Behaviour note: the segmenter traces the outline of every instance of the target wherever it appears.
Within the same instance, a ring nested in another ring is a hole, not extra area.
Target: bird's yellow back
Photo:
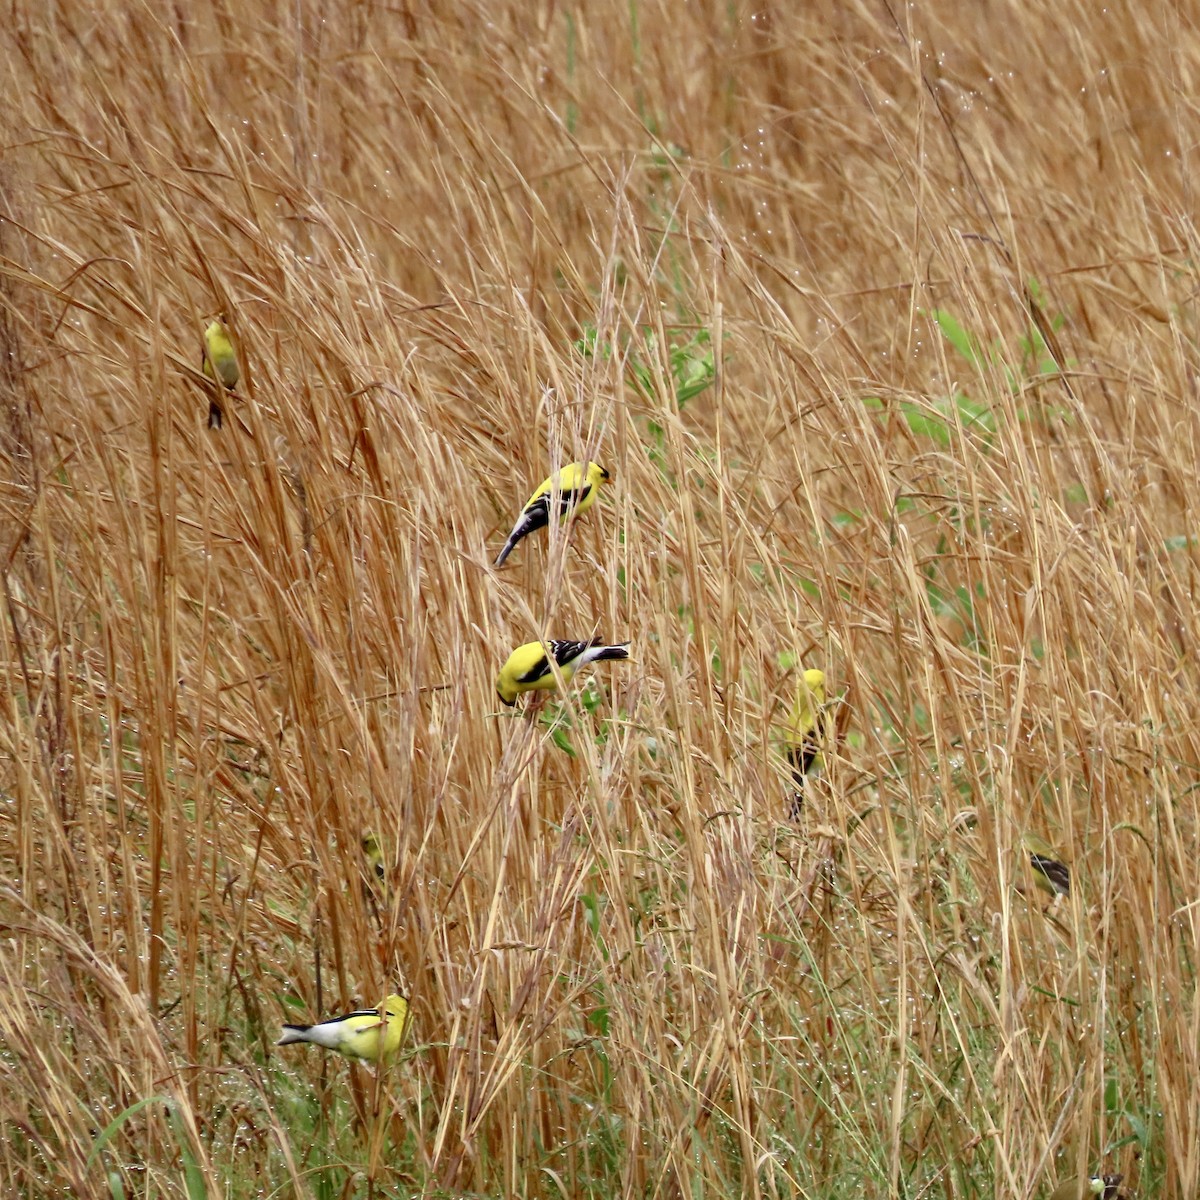
[[[504,702],[511,705],[522,689],[519,681],[526,677],[547,658],[546,647],[540,642],[531,642],[518,647],[512,652],[502,668],[497,678],[497,690]],[[556,685],[553,674],[549,673],[535,687],[540,690],[552,690]],[[569,672],[564,677],[569,678]]]
[[[1022,833],[1022,842],[1036,887],[1052,897],[1070,895],[1071,877],[1070,870],[1059,853],[1037,834],[1031,831]]]
[[[382,880],[386,878],[386,867],[384,861],[384,852],[378,836],[372,832],[368,832],[363,836],[361,844],[363,852],[372,873],[377,879]]]
[[[225,387],[231,389],[236,386],[239,376],[239,370],[235,351],[229,331],[221,320],[216,319],[205,329],[203,365],[204,373],[211,378],[218,378]]]
[[[825,704],[825,677],[822,671],[815,669],[805,670],[798,685],[795,701],[785,726],[785,737],[791,745],[800,745],[816,731],[820,709]]]
[[[563,494],[586,492],[573,506],[565,507],[560,516],[565,517],[571,510],[581,514],[594,503],[600,485],[610,477],[610,473],[596,462],[589,462],[585,473],[583,463],[573,462],[563,467],[545,480],[533,494],[527,503],[528,507],[556,489]]]
[[[386,1058],[398,1051],[407,1024],[408,1004],[404,998],[396,994],[390,994],[382,1006],[387,1017],[387,1024],[382,1051],[382,1056]]]
[[[361,1017],[351,1018],[343,1040],[342,1053],[368,1061],[377,1061],[381,1058],[388,1058],[398,1050],[403,1036],[408,1010],[407,1002],[403,997],[393,994],[388,996],[380,1008],[380,1012]],[[383,1039],[381,1049],[380,1044],[381,1034]]]

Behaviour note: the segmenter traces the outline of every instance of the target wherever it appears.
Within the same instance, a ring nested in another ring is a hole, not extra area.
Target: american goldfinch
[[[375,1009],[357,1011],[312,1025],[284,1024],[277,1047],[299,1042],[309,1042],[369,1063],[393,1055],[399,1047],[407,1020],[408,1006],[406,999],[392,993]]]
[[[229,391],[236,387],[239,377],[239,369],[233,344],[228,329],[221,318],[217,318],[205,329],[202,355],[202,371],[208,378],[220,381]],[[223,414],[222,408],[215,396],[210,399],[210,405],[208,427],[221,429]]]
[[[610,473],[598,464],[574,462],[562,468],[543,482],[526,503],[503,548],[495,560],[495,566],[501,566],[518,542],[531,533],[548,525],[553,494],[557,491],[557,514],[561,520],[573,513],[582,514],[594,503],[601,484],[610,478]]]
[[[784,746],[787,759],[792,768],[793,781],[796,789],[791,798],[788,816],[798,820],[802,809],[807,775],[820,752],[827,724],[823,710],[825,702],[825,677],[822,671],[815,669],[805,670],[797,686],[795,702],[784,726]]]
[[[1093,1197],[1099,1197],[1103,1200],[1115,1200],[1120,1195],[1119,1186],[1123,1178],[1122,1174],[1111,1174],[1086,1177],[1074,1177],[1063,1182],[1051,1193],[1050,1200],[1089,1200]]]
[[[361,845],[368,864],[376,878],[381,881],[385,880],[386,872],[382,847],[377,835],[372,832],[369,832],[363,836]]]
[[[515,649],[499,672],[496,682],[497,691],[504,704],[511,707],[519,694],[537,690],[553,690],[558,686],[546,653],[548,649],[560,671],[564,682],[568,682],[580,669],[592,662],[608,659],[627,659],[629,655],[629,643],[609,645],[594,640],[585,642],[560,640],[550,640],[545,643],[530,642]]]
[[[1026,833],[1023,837],[1024,848],[1028,854],[1035,885],[1051,897],[1068,896],[1070,892],[1070,873],[1068,867],[1058,859],[1053,849],[1036,834]]]

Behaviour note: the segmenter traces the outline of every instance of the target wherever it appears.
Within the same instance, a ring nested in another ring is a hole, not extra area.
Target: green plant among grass
[[[571,758],[575,758],[579,755],[570,736],[575,727],[571,705],[560,700],[553,700],[547,703],[541,716],[541,726],[549,732],[552,743]],[[605,694],[595,680],[589,678],[579,690],[575,699],[578,707],[588,714],[595,714],[604,702]],[[610,722],[604,718],[593,730],[591,735],[597,750],[607,744],[610,736]]]
[[[944,339],[966,363],[977,369],[996,368],[1003,374],[1010,394],[1017,395],[1029,384],[1051,380],[1061,373],[1060,366],[1051,354],[1042,334],[1032,322],[1017,340],[1018,355],[1014,365],[1013,356],[1006,352],[1003,342],[996,338],[989,348],[947,309],[932,309],[928,314],[936,323]],[[1036,280],[1029,280],[1030,295],[1038,305],[1043,305],[1042,290]],[[1054,333],[1066,324],[1066,315],[1060,312],[1050,317],[1049,324]]]
[[[708,329],[674,326],[667,329],[664,360],[672,387],[672,397],[679,410],[714,384],[716,376],[716,362]],[[640,354],[628,344],[618,349],[624,357],[627,380],[644,399],[651,399],[656,395],[655,373],[648,362],[659,356],[660,338],[652,328],[645,326],[639,330],[643,349]],[[601,342],[596,327],[589,323],[573,344],[575,351],[582,357],[590,360],[598,355],[605,361],[611,360],[617,349],[608,341]]]
[[[1004,344],[997,338],[990,347],[947,309],[933,309],[928,312],[948,346],[974,371],[995,370],[1003,376],[1009,393],[1015,398],[1058,377],[1061,372],[1040,331],[1033,324],[1017,339],[1015,355],[1006,351]],[[989,450],[998,428],[996,406],[974,398],[962,388],[956,388],[950,395],[915,401],[902,398],[894,407],[915,437],[930,441],[943,450],[951,448],[961,428],[964,437],[981,439],[984,448]],[[1060,407],[1018,408],[1018,419],[1027,421],[1034,412],[1042,419],[1070,420],[1070,412]],[[868,410],[883,412],[890,407],[881,397],[867,396],[861,401]],[[1051,328],[1058,331],[1065,323],[1065,315],[1059,312],[1050,319]],[[1035,281],[1030,281],[1031,294],[1037,297],[1041,294]]]
[[[168,1124],[175,1139],[181,1162],[183,1192],[189,1200],[207,1200],[208,1192],[204,1176],[176,1101],[170,1096],[157,1095],[144,1098],[127,1107],[113,1119],[97,1137],[89,1154],[85,1169],[90,1169],[94,1163],[106,1157],[106,1148],[126,1123],[144,1109],[160,1104],[164,1106]],[[106,1181],[112,1200],[125,1200],[124,1176],[121,1170],[111,1166],[106,1172]]]

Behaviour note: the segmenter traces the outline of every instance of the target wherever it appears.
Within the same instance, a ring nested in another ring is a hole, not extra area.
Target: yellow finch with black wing
[[[1026,833],[1023,837],[1024,848],[1028,854],[1034,883],[1040,889],[1053,898],[1070,895],[1070,870],[1057,856],[1053,848],[1037,835],[1032,833]]]
[[[501,566],[518,543],[532,532],[548,526],[553,505],[560,521],[573,514],[582,514],[594,503],[601,484],[610,478],[610,473],[598,464],[574,462],[562,468],[543,482],[526,503],[504,546],[495,560],[495,566]]]
[[[564,682],[568,682],[581,669],[594,661],[629,659],[629,643],[605,644],[597,640],[585,641],[550,640],[545,643],[530,642],[515,649],[499,672],[496,682],[497,691],[504,704],[511,707],[519,694],[534,691],[550,691],[558,687],[549,656],[553,657]]]
[[[815,669],[805,670],[797,686],[795,701],[784,727],[784,748],[787,759],[792,768],[792,777],[796,789],[790,800],[789,817],[794,820],[799,819],[802,810],[808,773],[819,754],[827,732],[827,722],[824,710],[825,700],[825,677],[822,671]]]
[[[308,1042],[366,1062],[377,1062],[394,1054],[400,1045],[408,1015],[408,1005],[405,998],[392,993],[375,1009],[361,1010],[311,1025],[285,1024],[277,1045],[282,1046],[299,1042]]]
[[[1095,1197],[1105,1200],[1116,1200],[1120,1195],[1119,1186],[1124,1176],[1120,1174],[1074,1177],[1063,1182],[1051,1193],[1050,1200],[1091,1200]]]
[[[204,344],[202,352],[202,370],[207,377],[222,384],[228,391],[235,388],[239,378],[239,369],[233,343],[228,329],[221,318],[210,322],[204,333]],[[222,428],[223,409],[214,395],[210,400],[210,406],[208,424],[209,428]]]
[[[362,839],[361,846],[368,865],[377,879],[382,882],[386,877],[386,868],[384,862],[384,852],[378,836],[372,832],[367,832]]]

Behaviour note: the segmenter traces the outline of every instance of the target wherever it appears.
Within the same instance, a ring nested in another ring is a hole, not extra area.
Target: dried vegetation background
[[[1,22],[0,303],[0,701],[0,1189],[7,1195],[1029,1197],[1079,1167],[1123,1170],[1139,1196],[1192,1197],[1200,1190],[1197,562],[1196,259],[1192,182],[1200,40],[1184,5],[874,3],[198,4],[13,0]],[[499,708],[492,679],[511,646],[536,636],[629,638],[635,652],[532,720]],[[375,1001],[391,986],[411,995],[415,1017],[403,1062],[378,1077],[303,1048],[273,1049],[278,1024]],[[784,819],[789,780],[772,735],[803,665],[827,670],[842,734],[797,824]],[[554,463],[593,455],[615,474],[605,498],[569,532],[529,539],[500,573],[489,565],[519,505]],[[199,332],[224,309],[238,341],[243,377],[223,431],[208,431]],[[1030,894],[1018,839],[1029,828],[1060,847],[1076,888],[1053,908]],[[387,879],[376,881],[360,845],[379,832]]]

